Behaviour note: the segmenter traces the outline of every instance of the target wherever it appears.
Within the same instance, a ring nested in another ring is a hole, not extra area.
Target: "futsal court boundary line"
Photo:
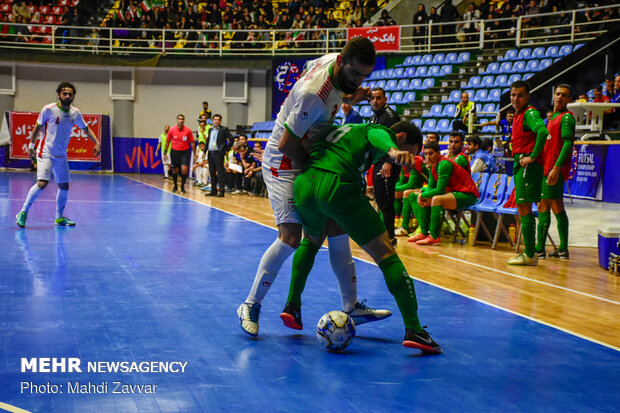
[[[0,409],[13,413],[32,413],[29,411],[25,410],[18,407],[14,406],[1,402],[0,403]]]
[[[439,285],[429,281],[419,279],[410,275],[415,280],[440,289],[472,300],[503,311],[526,319],[555,329],[585,340],[614,350],[620,352],[620,348],[615,346],[564,328],[556,325],[509,309],[486,301],[482,299]],[[132,180],[170,194],[175,195],[183,199],[194,202],[207,207],[212,208],[225,213],[262,226],[268,228],[277,232],[277,229],[267,225],[219,208],[190,198],[184,197],[179,194],[175,194],[145,182],[140,181],[134,178],[122,175],[128,179]],[[376,263],[367,259],[354,256],[355,259],[379,267]],[[438,255],[447,258],[453,258],[442,254]],[[467,264],[478,265],[476,264],[463,261]]]

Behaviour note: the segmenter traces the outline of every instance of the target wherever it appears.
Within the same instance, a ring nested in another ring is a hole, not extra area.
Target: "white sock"
[[[357,301],[357,290],[355,266],[351,252],[348,235],[343,234],[338,236],[328,237],[328,247],[330,263],[335,274],[339,285],[342,300],[343,308],[345,312],[351,311]]]
[[[34,202],[36,200],[43,190],[39,187],[37,183],[35,183],[30,189],[27,196],[23,206],[22,211],[27,213]]]
[[[64,190],[59,188],[57,194],[56,203],[57,201],[56,218],[57,219],[59,219],[63,217],[63,215],[67,200],[68,196],[68,190]]]
[[[166,164],[163,165],[164,173],[164,175],[167,179],[169,176],[169,172],[170,166]]]
[[[245,302],[250,304],[261,303],[276,277],[281,267],[288,257],[294,253],[295,249],[277,238],[265,252],[262,257],[258,268],[252,288]]]

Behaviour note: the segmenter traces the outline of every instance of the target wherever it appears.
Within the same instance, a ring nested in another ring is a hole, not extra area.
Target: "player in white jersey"
[[[58,186],[56,215],[55,224],[59,226],[72,226],[76,223],[63,216],[67,199],[70,179],[67,155],[67,149],[71,136],[71,132],[74,125],[83,130],[87,137],[95,143],[94,153],[96,157],[100,152],[100,142],[85,122],[80,111],[71,105],[74,99],[76,92],[75,86],[68,82],[61,82],[57,89],[58,101],[45,106],[40,113],[36,125],[31,134],[28,152],[31,159],[35,156],[35,145],[41,131],[43,136],[37,155],[37,182],[30,188],[22,209],[16,216],[16,222],[19,227],[25,227],[28,212],[31,206],[49,182],[52,171]]]
[[[359,88],[363,80],[372,72],[376,57],[373,44],[366,38],[358,37],[348,41],[341,53],[328,54],[311,62],[304,73],[290,91],[280,110],[262,158],[263,176],[278,228],[278,237],[266,251],[262,257],[250,292],[244,303],[239,306],[238,312],[241,328],[251,336],[258,336],[258,319],[262,301],[285,260],[299,247],[300,251],[307,246],[302,243],[300,248],[302,228],[301,221],[294,207],[294,179],[300,172],[312,144],[330,128],[344,98],[355,103],[369,96],[369,88]],[[345,311],[355,320],[356,324],[383,319],[392,315],[388,310],[373,310],[357,300],[356,274],[348,237],[335,223],[327,223],[330,262],[337,278]],[[294,325],[287,323],[283,312],[282,317],[288,327],[301,329],[300,309],[293,318],[299,321]]]

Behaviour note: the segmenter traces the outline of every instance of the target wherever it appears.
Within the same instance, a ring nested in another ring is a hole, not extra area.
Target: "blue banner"
[[[135,138],[113,137],[114,159],[114,173],[142,173],[163,174],[163,166],[160,153],[156,152],[158,141],[156,138]]]
[[[607,147],[596,145],[579,145],[577,152],[577,162],[572,179],[569,182],[570,192],[572,196],[580,197],[599,200],[602,198],[600,193],[597,194],[604,168],[604,164]]]

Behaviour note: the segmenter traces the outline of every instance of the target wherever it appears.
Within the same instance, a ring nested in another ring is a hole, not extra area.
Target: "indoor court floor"
[[[25,230],[15,226],[15,218],[35,177],[29,172],[1,172],[0,181],[0,412],[328,412],[618,412],[620,401],[620,279],[599,267],[596,248],[572,247],[570,262],[546,260],[537,267],[509,268],[504,262],[515,253],[505,245],[494,251],[487,244],[471,247],[442,240],[442,246],[424,248],[401,241],[397,249],[415,282],[421,321],[445,351],[439,356],[426,356],[400,345],[405,331],[395,303],[378,268],[356,247],[359,297],[372,306],[390,309],[395,314],[387,320],[358,326],[356,338],[344,353],[328,353],[315,338],[315,324],[326,311],[341,309],[338,289],[324,248],[318,255],[303,297],[304,331],[289,330],[278,317],[286,301],[292,259],[287,261],[262,305],[259,338],[253,339],[240,330],[236,310],[249,292],[260,257],[276,236],[268,199],[234,195],[211,200],[192,187],[186,197],[170,193],[171,185],[159,176],[73,174],[66,215],[78,223],[73,229],[53,226],[56,186],[53,181],[32,207]],[[82,371],[53,371],[43,358],[77,358]],[[132,367],[129,372],[110,370],[119,363]],[[37,359],[44,372],[31,371]],[[167,365],[169,372],[153,371]]]

